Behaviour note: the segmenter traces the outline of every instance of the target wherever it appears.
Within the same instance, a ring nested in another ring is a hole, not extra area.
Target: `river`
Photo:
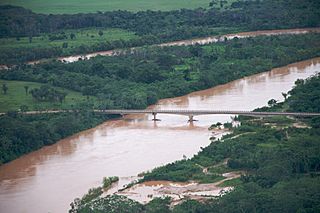
[[[104,176],[119,176],[124,180],[128,180],[139,173],[176,160],[192,156],[210,143],[209,138],[212,134],[207,128],[213,123],[230,121],[230,115],[204,115],[194,117],[199,120],[189,124],[186,116],[158,114],[158,118],[162,121],[155,122],[151,121],[151,116],[145,115],[126,116],[125,119],[108,121],[97,127],[80,133],[65,139],[51,146],[45,147],[4,165],[0,166],[0,212],[10,213],[47,212],[59,213],[66,212],[73,198],[82,196],[89,188],[100,185]],[[320,58],[315,58],[263,73],[244,78],[206,90],[196,92],[180,97],[162,100],[150,108],[169,109],[253,110],[258,107],[264,106],[269,99],[283,100],[281,92],[286,92],[292,88],[296,79],[304,79],[320,70]]]

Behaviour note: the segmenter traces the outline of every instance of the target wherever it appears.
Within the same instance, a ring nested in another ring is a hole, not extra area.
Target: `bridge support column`
[[[198,121],[193,119],[194,117],[194,115],[189,115],[189,119],[188,122],[192,123],[194,121]]]
[[[152,113],[153,117],[153,119],[151,120],[155,121],[159,121],[161,120],[156,118],[157,113]]]

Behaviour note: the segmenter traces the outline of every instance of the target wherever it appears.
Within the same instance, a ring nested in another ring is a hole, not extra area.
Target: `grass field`
[[[64,50],[68,53],[73,48],[78,47],[82,45],[90,46],[96,44],[109,41],[109,42],[121,39],[124,40],[128,40],[134,38],[139,38],[133,32],[129,32],[125,30],[119,29],[101,29],[96,28],[92,29],[65,30],[63,31],[67,37],[66,39],[50,41],[49,38],[49,33],[38,37],[33,37],[31,44],[28,37],[23,37],[18,40],[15,38],[4,38],[0,39],[0,48],[16,48],[20,47],[29,48],[54,47],[62,47],[63,43],[67,42],[69,47]],[[73,39],[69,38],[71,33],[75,34],[76,37]],[[101,30],[103,33],[102,37],[97,33]],[[55,33],[56,36],[60,33]]]
[[[9,111],[16,110],[20,109],[22,105],[28,106],[28,110],[45,109],[53,109],[70,108],[78,103],[82,102],[87,101],[87,97],[82,95],[81,93],[76,92],[57,87],[55,89],[66,92],[67,94],[65,101],[61,104],[57,102],[53,103],[47,102],[38,102],[33,99],[31,94],[26,94],[24,86],[29,86],[29,91],[34,88],[38,88],[43,84],[31,82],[19,81],[14,81],[0,80],[1,91],[0,94],[0,112],[4,112]],[[3,94],[2,87],[3,84],[7,84],[8,88],[7,94]],[[94,101],[97,98],[93,97],[89,98]]]
[[[148,0],[90,0],[92,1],[84,0],[21,0],[1,0],[0,4],[9,4],[13,5],[22,6],[31,10],[37,13],[52,14],[67,14],[82,13],[102,11],[125,10],[132,11],[155,10],[161,10],[165,11],[184,8],[189,8],[189,9],[201,7],[206,8],[208,7],[211,0]]]

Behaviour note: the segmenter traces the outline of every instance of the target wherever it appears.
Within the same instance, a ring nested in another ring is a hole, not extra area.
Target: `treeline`
[[[80,112],[70,113],[29,115],[18,114],[15,112],[11,112],[6,115],[0,116],[0,165],[15,159],[22,155],[36,150],[44,146],[53,144],[61,139],[86,129],[91,128],[108,119],[107,115],[97,114],[86,110]]]
[[[65,15],[52,15],[36,14],[30,11],[20,7],[8,6],[0,6],[0,37],[18,37],[27,36],[31,38],[44,33],[51,33],[67,29],[74,29],[94,27],[95,28],[119,28],[135,32],[140,38],[127,41],[118,41],[111,44],[104,43],[100,45],[93,46],[89,46],[85,44],[80,48],[74,49],[74,54],[118,48],[124,48],[191,38],[219,34],[236,30],[251,31],[249,30],[272,29],[308,27],[316,27],[320,26],[319,0],[291,0],[287,1],[281,0],[264,0],[262,1],[241,1],[232,3],[231,8],[222,10],[213,7],[210,9],[200,9],[190,10],[184,9],[172,11],[143,11],[135,13],[124,11],[102,12],[85,14]],[[1,63],[15,63],[44,58],[56,57],[65,54],[62,47],[53,49],[53,51],[48,51],[53,48],[42,48],[30,51],[30,49],[21,47],[22,48],[6,49],[0,52],[0,58],[3,58]]]
[[[162,39],[171,38],[180,39],[192,36],[198,36],[213,27],[219,27],[223,26],[234,27],[242,26],[248,29],[266,29],[277,28],[300,27],[312,27],[319,26],[319,1],[315,0],[265,0],[263,1],[256,1],[236,2],[231,5],[231,9],[225,10],[220,10],[215,8],[190,10],[184,9],[164,12],[160,11],[143,11],[135,13],[124,11],[102,12],[84,14],[66,15],[52,15],[36,14],[24,8],[6,5],[0,7],[0,14],[2,18],[0,25],[1,32],[0,37],[33,36],[43,33],[49,33],[64,29],[75,29],[93,27],[107,27],[127,29],[135,32],[140,35],[145,35],[149,34],[156,35]]]
[[[238,212],[266,212],[270,213],[285,212],[320,212],[320,146],[319,142],[320,134],[320,119],[310,122],[310,118],[301,121],[308,123],[313,123],[310,127],[300,128],[293,127],[289,121],[283,125],[283,118],[263,118],[266,120],[260,120],[249,118],[240,118],[242,125],[234,130],[234,134],[226,136],[222,139],[211,143],[208,147],[204,148],[192,159],[179,161],[156,169],[146,175],[143,180],[171,180],[175,181],[182,178],[199,181],[192,172],[193,168],[201,166],[206,167],[215,165],[227,159],[227,169],[246,172],[237,182],[237,186],[230,192],[214,199],[209,199],[204,203],[192,200],[188,200],[176,206],[172,209],[169,208],[170,199],[156,199],[144,206],[136,202],[130,202],[124,199],[118,201],[114,207],[115,209],[132,204],[142,212],[157,212],[172,213],[193,212],[210,213],[215,212],[219,213]],[[304,97],[299,95],[307,91],[311,94],[305,99],[310,100],[317,99],[320,88],[320,76],[318,75],[302,83],[298,81],[295,88],[290,92],[291,96],[282,106],[289,104],[289,110],[293,110],[296,106],[290,106],[291,100],[296,100]],[[109,197],[100,198],[92,202],[78,206],[78,212],[87,212],[89,208],[91,212],[98,212],[102,209],[109,209],[113,200],[118,200],[117,196]],[[316,105],[309,101],[304,103],[305,107],[313,111],[318,109]],[[232,138],[235,134],[240,136]],[[137,212],[132,210],[127,212]]]
[[[183,95],[198,90],[204,89],[231,81],[246,76],[265,71],[294,62],[319,56],[320,44],[320,35],[316,34],[300,35],[266,36],[243,39],[236,39],[225,42],[201,46],[170,47],[139,49],[135,53],[112,57],[97,57],[92,59],[66,64],[59,62],[53,62],[31,66],[23,65],[0,73],[0,78],[8,80],[18,80],[39,82],[61,87],[80,92],[84,95],[96,96],[101,102],[100,109],[113,108],[144,108],[160,99]]]
[[[290,111],[301,112],[320,112],[320,90],[318,89],[320,86],[320,82],[319,77],[317,78],[316,77],[306,80],[302,80],[300,79],[295,82],[295,87],[287,94],[291,95],[289,96],[287,101],[289,106]]]

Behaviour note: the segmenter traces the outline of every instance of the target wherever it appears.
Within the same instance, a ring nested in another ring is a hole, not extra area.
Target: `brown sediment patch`
[[[300,122],[296,122],[292,124],[293,127],[298,128],[311,128],[311,127],[304,123]]]
[[[233,189],[233,187],[220,187],[219,185],[228,180],[239,178],[243,172],[241,170],[236,172],[228,172],[221,175],[226,178],[218,182],[212,183],[198,183],[193,181],[191,182],[183,182],[161,181],[148,181],[143,183],[137,184],[132,187],[125,190],[121,192],[117,192],[116,194],[127,196],[129,198],[137,201],[141,203],[147,203],[156,197],[171,197],[172,201],[172,205],[175,205],[186,199],[205,200],[213,197],[220,196],[229,191]]]

